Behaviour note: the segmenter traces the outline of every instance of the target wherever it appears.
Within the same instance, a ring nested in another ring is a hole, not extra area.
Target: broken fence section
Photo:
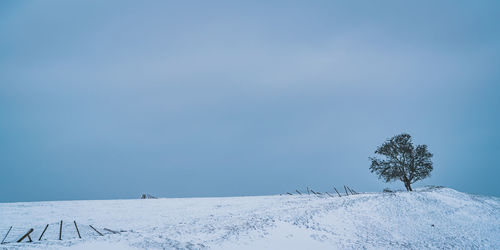
[[[96,227],[92,225],[78,224],[75,220],[71,223],[62,221],[31,227],[29,225],[21,227],[11,226],[7,228],[0,228],[0,237],[2,245],[12,243],[26,243],[43,241],[48,240],[72,240],[85,238],[100,237],[109,234],[118,234],[125,231],[114,230],[107,228]]]
[[[310,195],[312,194],[318,197],[323,197],[328,198],[328,197],[332,198],[336,198],[336,197],[333,193],[325,192],[321,192],[315,191],[312,189],[308,187],[306,187],[306,191],[305,192],[301,192],[301,191],[297,189],[295,190],[296,194],[301,195],[305,194]],[[334,190],[338,197],[340,197],[360,194],[348,186],[344,185],[343,187],[344,187],[345,194],[343,195],[338,191],[336,187],[333,187],[333,192]],[[294,193],[292,192],[287,192],[284,194],[288,195],[294,195]],[[283,194],[279,194],[282,195],[284,195]]]

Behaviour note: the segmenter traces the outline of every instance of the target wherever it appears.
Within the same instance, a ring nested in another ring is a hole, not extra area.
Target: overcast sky
[[[385,139],[403,132],[411,133],[416,144],[427,144],[434,157],[432,177],[414,185],[443,185],[465,192],[500,196],[500,69],[500,2],[496,1],[188,1],[17,1],[0,1],[0,202],[51,200],[136,198],[143,193],[166,197],[263,195],[289,192],[307,187],[326,192],[346,184],[358,191],[380,191],[385,187],[405,189],[401,182],[385,183],[369,171],[369,157]]]

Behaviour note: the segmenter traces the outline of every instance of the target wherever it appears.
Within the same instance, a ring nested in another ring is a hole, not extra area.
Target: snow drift
[[[421,188],[415,192],[367,193],[344,197],[335,197],[310,195],[209,198],[175,198],[123,200],[0,203],[0,241],[12,225],[12,229],[2,247],[12,249],[38,248],[105,249],[134,249],[138,248],[159,249],[311,249],[407,248],[412,249],[432,248],[477,249],[500,249],[500,198],[479,196],[458,192],[450,188]],[[35,229],[31,235],[33,242],[14,243],[31,228]],[[63,219],[62,240],[59,240],[59,223]],[[78,238],[73,221],[77,222],[82,238]],[[92,225],[105,236],[100,236],[88,226]],[[50,224],[40,241],[39,237],[47,224]]]

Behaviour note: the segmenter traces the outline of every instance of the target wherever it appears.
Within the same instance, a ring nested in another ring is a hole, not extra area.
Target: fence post
[[[3,244],[8,235],[12,228],[12,227],[11,225],[8,231],[4,237],[0,244]]]
[[[61,220],[60,223],[59,240],[62,240],[62,228],[63,220]]]
[[[119,234],[119,232],[106,228],[103,229],[107,231],[108,231],[114,234]]]
[[[96,231],[100,236],[103,236],[103,234],[101,233],[91,225],[89,225],[92,229]]]
[[[39,238],[39,242],[41,240],[43,236],[49,225],[50,224],[47,224]]]
[[[296,192],[300,195],[301,195],[303,194],[296,189]]]
[[[349,188],[349,192],[350,190],[353,195],[357,194],[359,193],[357,193],[353,190],[351,189],[353,188],[348,187],[346,188]]]
[[[320,192],[313,191],[312,189],[310,190],[313,194],[317,195],[315,196],[321,198],[322,197]]]
[[[344,188],[347,196],[349,195],[347,191],[347,189],[345,185],[344,184]]]
[[[338,195],[340,198],[341,196],[337,189],[334,187],[334,189]]]
[[[78,234],[79,238],[81,238],[81,236],[78,228],[77,225],[76,221],[74,221],[74,224]]]
[[[310,195],[310,191],[308,186],[307,188],[307,192],[309,196]]]
[[[28,232],[21,237],[17,242],[19,243],[20,242],[27,237],[29,237],[31,243],[31,237],[30,239],[29,234],[33,232],[34,229],[32,227]]]
[[[355,194],[351,188],[347,186],[347,188],[350,192],[353,196]]]

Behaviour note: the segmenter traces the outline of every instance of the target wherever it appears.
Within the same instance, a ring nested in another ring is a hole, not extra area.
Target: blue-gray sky
[[[0,202],[49,200],[135,198],[144,193],[168,197],[258,195],[283,193],[308,186],[324,191],[347,184],[359,191],[379,191],[385,187],[404,188],[400,182],[385,184],[369,171],[369,156],[385,139],[402,132],[410,133],[417,144],[426,144],[435,156],[432,177],[415,185],[444,185],[465,192],[499,196],[500,114],[500,1],[189,1],[1,1],[0,7]]]

